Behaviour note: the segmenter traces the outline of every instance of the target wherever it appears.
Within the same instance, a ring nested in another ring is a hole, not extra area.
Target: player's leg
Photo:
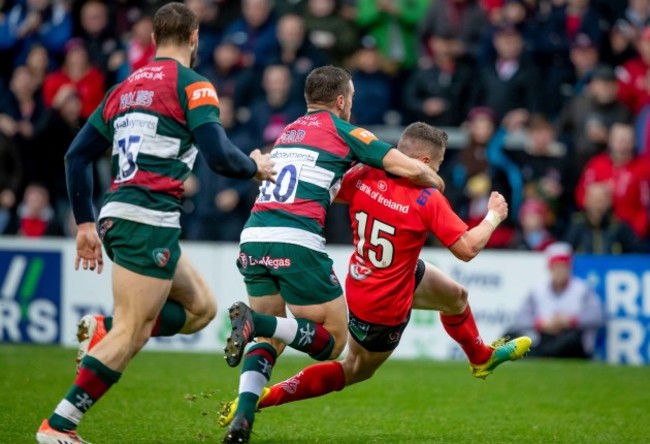
[[[260,396],[271,377],[271,373],[277,358],[287,346],[278,340],[257,337],[257,342],[248,349],[243,357],[238,394],[238,403],[232,406],[233,414],[245,417],[251,426]],[[260,297],[250,297],[249,300],[254,312],[274,317],[286,317],[286,305],[279,293]]]
[[[468,302],[468,292],[464,287],[445,274],[438,268],[428,263],[420,262],[425,265],[424,275],[414,294],[413,309],[435,310],[440,312],[440,318],[444,328],[450,337],[460,345],[471,363],[478,364],[485,362],[490,358],[492,351],[483,341],[480,335]]]
[[[56,431],[69,434],[74,432],[83,416],[118,380],[130,360],[147,342],[154,322],[164,303],[171,287],[171,280],[141,275],[114,263],[112,276],[115,316],[113,327],[103,340],[82,360],[79,372],[72,387],[58,405],[48,421],[44,422],[36,438],[42,443],[57,442],[62,436],[56,436]]]
[[[468,294],[465,288],[431,264],[419,260],[418,267],[424,266],[424,275],[414,294],[413,309],[437,310],[441,312],[440,317],[444,328],[448,335],[458,343],[466,354],[470,362],[470,368],[476,377],[485,378],[494,368],[507,360],[514,360],[523,357],[530,347],[530,338],[524,336],[511,341],[499,340],[489,346],[484,343],[480,335],[468,301]]]
[[[151,334],[152,337],[172,336],[179,333],[184,334],[191,334],[202,329],[215,317],[217,310],[216,299],[204,279],[186,255],[181,253],[173,280],[169,296],[154,323]],[[98,323],[103,322],[103,327],[107,332],[111,330],[113,322],[113,316],[103,318],[95,316],[93,317]]]
[[[342,351],[346,337],[346,305],[342,295],[342,290],[333,272],[331,260],[324,254],[301,247],[282,244],[244,244],[238,263],[240,271],[244,276],[248,292],[255,307],[266,307],[266,313],[259,312],[241,303],[234,304],[229,310],[233,329],[231,337],[227,339],[226,356],[229,365],[236,366],[241,358],[245,345],[255,337],[269,338],[309,354],[316,359],[322,360],[335,357]],[[254,419],[256,407],[260,396],[270,376],[270,372],[277,356],[276,348],[262,340],[247,351],[241,372],[239,403],[223,442],[247,442]],[[288,305],[295,318],[274,315],[269,307],[280,307],[280,300]],[[326,328],[332,328],[331,334]]]
[[[167,300],[160,311],[152,327],[151,336],[155,337],[172,336],[179,333],[186,334],[191,334],[205,327],[214,317],[217,309],[216,300],[207,284],[186,255],[181,253],[179,248],[177,263],[170,293]],[[112,328],[114,316],[85,315],[77,324],[77,335],[79,342],[79,347],[76,359],[78,372],[82,360]],[[156,229],[156,235],[172,236],[169,241],[174,242],[174,232],[163,229]]]
[[[154,323],[165,302],[171,288],[173,280],[141,275],[114,263],[112,280],[114,299],[114,317],[112,329],[100,343],[87,356],[100,360],[117,371],[122,371],[135,354],[144,346],[150,337]]]
[[[245,345],[257,336],[275,339],[318,360],[335,359],[344,348],[347,337],[347,320],[346,305],[341,288],[332,268],[333,263],[326,254],[294,245],[278,244],[272,245],[244,244],[238,265],[246,281],[249,295],[254,297],[272,293],[261,293],[267,289],[257,287],[256,279],[261,279],[259,286],[266,285],[265,280],[269,278],[273,281],[295,318],[288,318],[272,316],[252,310],[243,303],[236,303],[230,309],[230,315],[233,326],[233,332],[227,343],[226,356],[229,366],[236,366],[240,361]],[[270,269],[256,265],[260,257],[276,261],[275,264],[284,264]],[[241,259],[245,253],[245,262]]]
[[[246,344],[255,336],[255,326],[252,314],[257,312],[261,316],[267,316],[273,319],[287,316],[285,303],[279,293],[279,286],[277,281],[265,266],[258,266],[248,262],[247,257],[263,257],[266,253],[264,245],[243,245],[237,267],[244,278],[252,310],[243,303],[230,307],[229,312],[233,328],[225,349],[227,362],[232,366],[233,353],[240,361]],[[284,344],[274,340],[260,337],[257,343],[250,347],[244,356],[240,377],[238,396],[239,403],[231,408],[231,417],[232,423],[224,438],[224,442],[248,442],[259,397],[269,379],[278,354],[284,349]],[[235,421],[232,417],[236,415]]]
[[[397,346],[408,321],[396,326],[387,326],[365,323],[351,313],[350,318],[350,334],[348,340],[348,351],[344,360],[315,364],[304,369],[296,375],[284,381],[264,389],[258,404],[259,409],[321,396],[334,391],[340,391],[346,386],[371,378],[375,372],[389,357]],[[219,426],[224,427],[233,421],[239,400],[238,398],[223,405],[219,417]]]
[[[287,304],[279,293],[258,297],[249,296],[249,305],[253,312],[281,319],[287,318]],[[259,336],[255,339],[259,343],[264,342],[272,345],[276,352],[277,356],[281,355],[286,347],[286,344],[276,339]]]
[[[336,391],[340,391],[345,387],[371,378],[379,367],[389,358],[393,351],[372,352],[366,349],[350,335],[348,342],[348,348],[344,361],[335,361],[311,365],[292,377],[271,387],[259,403],[259,409],[321,396]]]
[[[180,229],[154,227],[119,219],[103,219],[100,233],[108,256],[113,261],[112,276],[112,287],[115,315],[111,330],[80,363],[79,371],[73,386],[49,419],[44,421],[37,434],[37,441],[45,444],[63,442],[80,442],[74,434],[82,417],[120,377],[127,364],[148,340],[154,323],[169,294],[180,254],[180,248],[178,244]]]

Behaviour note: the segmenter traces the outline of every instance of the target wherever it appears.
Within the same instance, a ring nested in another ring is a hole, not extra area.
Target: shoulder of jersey
[[[188,101],[188,107],[190,110],[201,106],[208,105],[219,106],[219,101],[216,89],[212,83],[203,78],[199,77],[200,80],[195,81],[186,86],[185,89]]]
[[[370,131],[364,128],[360,127],[356,127],[349,132],[349,134],[357,139],[367,145],[371,143],[372,141],[377,140],[377,137]]]
[[[416,202],[418,206],[423,207],[433,202],[440,202],[440,197],[444,196],[435,188],[431,187],[429,188],[420,188],[416,198]]]

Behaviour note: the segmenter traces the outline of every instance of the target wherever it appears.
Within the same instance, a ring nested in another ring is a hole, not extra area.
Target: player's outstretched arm
[[[66,180],[69,197],[77,225],[88,222],[94,222],[95,218],[92,204],[93,180],[92,163],[101,157],[102,153],[107,149],[109,142],[93,125],[86,123],[79,132],[73,141],[65,156]]]
[[[196,128],[192,133],[197,146],[204,156],[208,164],[213,171],[224,176],[233,178],[246,179],[255,177],[260,180],[272,179],[274,174],[272,162],[269,155],[264,155],[258,150],[254,150],[249,157],[245,154],[229,140],[222,126],[216,123],[206,123]]]
[[[66,177],[68,192],[75,220],[78,225],[77,242],[77,256],[75,262],[75,270],[81,264],[84,269],[96,270],[101,273],[103,266],[101,243],[94,223],[95,219],[92,202],[92,185],[93,181],[92,168],[92,163],[99,158],[108,146],[108,141],[93,125],[86,123],[74,139],[65,157]]]
[[[383,166],[386,171],[390,173],[398,176],[407,178],[416,184],[425,187],[433,187],[444,192],[445,184],[441,177],[428,166],[422,162],[411,158],[396,149],[390,149],[383,159]]]
[[[488,212],[484,220],[478,225],[464,233],[458,240],[448,248],[457,258],[467,262],[474,258],[484,248],[495,229],[501,222],[505,220],[508,214],[508,207],[504,197],[499,192],[492,192],[488,204]]]

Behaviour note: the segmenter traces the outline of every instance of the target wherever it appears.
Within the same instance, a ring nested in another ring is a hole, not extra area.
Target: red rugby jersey
[[[337,199],[348,202],[354,237],[355,252],[350,260],[346,286],[347,299],[350,310],[361,319],[368,322],[385,325],[396,325],[404,321],[411,307],[414,288],[414,272],[420,252],[430,231],[447,247],[454,244],[469,228],[452,210],[446,198],[437,189],[417,187],[405,179],[390,177],[386,172],[360,164],[346,174]]]

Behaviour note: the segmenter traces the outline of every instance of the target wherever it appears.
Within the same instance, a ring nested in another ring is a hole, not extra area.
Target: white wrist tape
[[[485,220],[486,220],[495,228],[501,223],[500,219],[496,212],[490,209],[484,219]]]

